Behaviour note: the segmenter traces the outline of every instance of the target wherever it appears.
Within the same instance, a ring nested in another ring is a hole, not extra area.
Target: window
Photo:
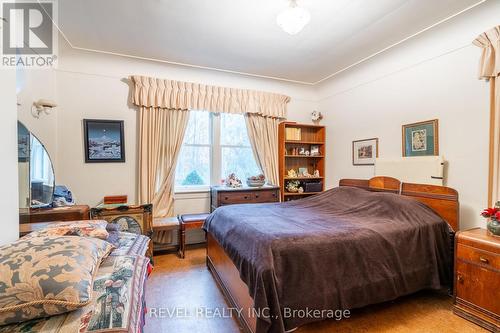
[[[227,114],[225,113],[220,115],[220,157],[221,162],[220,173],[220,179],[224,179],[231,173],[235,173],[242,181],[251,176],[258,175],[260,171],[255,160],[254,156],[248,136],[245,120],[243,115],[233,114]]]
[[[243,181],[250,176],[259,174],[260,171],[255,160],[249,139],[243,115],[222,113],[218,114],[201,111],[192,111],[181,150],[177,166],[175,183],[177,191],[193,189],[204,189],[211,185],[220,184],[230,173],[234,173]]]
[[[209,112],[191,112],[189,122],[187,127],[183,144],[178,161],[176,171],[176,176],[175,183],[176,187],[191,186],[209,186],[211,177],[211,158],[212,142],[211,138],[212,126],[212,120]]]

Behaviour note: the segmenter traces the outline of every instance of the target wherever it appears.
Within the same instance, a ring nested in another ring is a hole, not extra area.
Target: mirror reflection
[[[21,208],[33,208],[50,206],[52,203],[55,184],[55,180],[52,162],[48,153],[43,144],[22,124],[18,121],[18,125],[19,185],[19,203]]]

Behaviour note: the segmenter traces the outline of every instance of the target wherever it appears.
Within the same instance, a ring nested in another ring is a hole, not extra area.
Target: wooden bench
[[[173,248],[170,237],[167,236],[171,234],[168,232],[179,231],[179,225],[178,216],[173,217],[155,218],[153,220],[153,232],[152,241],[155,247],[155,251],[164,251],[176,249],[175,250],[177,253],[179,249],[178,245]],[[167,238],[163,238],[163,232],[166,232]],[[163,243],[166,242],[167,244]]]
[[[186,230],[197,229],[201,229],[206,219],[209,215],[207,212],[202,214],[182,214],[178,216],[179,224],[180,228],[179,233],[179,257],[183,259],[185,256],[185,252],[186,244],[185,246],[186,238]]]

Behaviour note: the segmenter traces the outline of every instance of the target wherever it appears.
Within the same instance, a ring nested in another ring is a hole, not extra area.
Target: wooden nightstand
[[[455,241],[455,272],[454,295],[454,303],[453,312],[458,315],[475,323],[493,332],[500,332],[500,237],[490,236],[485,229],[477,228],[457,233]]]

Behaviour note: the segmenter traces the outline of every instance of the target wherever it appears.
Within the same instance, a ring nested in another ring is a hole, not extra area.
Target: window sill
[[[179,187],[175,188],[174,193],[174,194],[191,193],[206,193],[210,192],[210,186],[197,186],[195,187]]]

